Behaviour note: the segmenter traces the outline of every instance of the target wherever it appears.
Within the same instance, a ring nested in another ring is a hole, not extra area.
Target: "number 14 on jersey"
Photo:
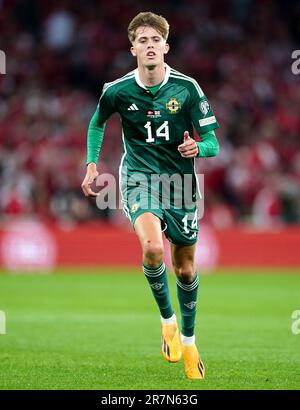
[[[164,138],[165,138],[166,141],[169,141],[169,126],[168,121],[164,121],[162,125],[156,130],[156,133],[154,137],[153,135],[151,126],[151,122],[149,120],[144,126],[147,130],[147,137],[146,142],[151,143],[155,142],[155,138],[159,137]]]

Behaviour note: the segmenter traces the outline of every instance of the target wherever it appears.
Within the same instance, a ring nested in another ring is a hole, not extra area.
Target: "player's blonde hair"
[[[150,12],[141,12],[133,18],[128,27],[128,37],[131,43],[135,42],[137,28],[143,26],[148,26],[154,28],[157,32],[161,34],[164,39],[167,40],[169,33],[169,24],[165,18],[160,15]]]

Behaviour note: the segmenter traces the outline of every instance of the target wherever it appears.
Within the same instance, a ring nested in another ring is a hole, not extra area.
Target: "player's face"
[[[146,26],[140,26],[136,31],[136,37],[131,50],[132,55],[137,57],[138,65],[142,65],[146,67],[153,67],[163,63],[164,59],[164,55],[168,52],[169,46],[166,42],[164,38],[154,28]]]

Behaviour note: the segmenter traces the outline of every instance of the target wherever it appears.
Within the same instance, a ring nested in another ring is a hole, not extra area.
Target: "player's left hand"
[[[189,132],[185,130],[184,135],[184,143],[178,146],[178,150],[183,158],[192,158],[197,156],[198,154],[198,147],[194,139],[189,136]]]

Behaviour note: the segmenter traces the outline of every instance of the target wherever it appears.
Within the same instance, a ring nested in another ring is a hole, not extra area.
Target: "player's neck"
[[[165,64],[163,63],[160,65],[156,66],[152,68],[149,68],[144,66],[140,66],[138,67],[139,75],[140,79],[145,86],[154,86],[160,83],[164,80],[165,74]]]

